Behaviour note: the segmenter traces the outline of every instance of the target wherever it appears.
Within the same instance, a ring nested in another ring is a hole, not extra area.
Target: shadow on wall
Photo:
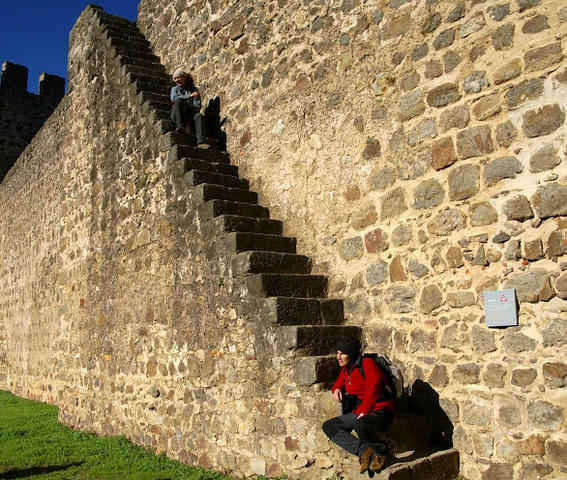
[[[439,394],[427,383],[421,380],[416,380],[411,387],[408,395],[403,397],[398,404],[398,410],[390,430],[385,436],[384,440],[390,444],[394,459],[394,463],[403,463],[419,459],[439,451],[451,449],[453,445],[453,434],[454,428],[448,416],[441,407],[439,400]]]
[[[217,139],[218,143],[218,147],[220,151],[226,151],[227,147],[227,138],[226,133],[221,129],[227,118],[226,116],[222,121],[220,117],[221,107],[220,97],[218,96],[213,99],[209,100],[208,104],[204,111],[204,129],[207,136]]]
[[[446,413],[440,406],[439,395],[429,384],[421,380],[416,380],[411,388],[411,393],[408,400],[410,409],[425,416],[430,420],[431,430],[431,444],[444,449],[453,447],[453,435],[454,427]]]

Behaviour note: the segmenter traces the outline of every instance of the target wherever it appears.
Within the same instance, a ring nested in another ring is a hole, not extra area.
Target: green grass
[[[59,480],[67,479],[82,480],[230,480],[230,477],[217,473],[190,467],[162,456],[157,456],[141,448],[134,445],[123,437],[102,437],[72,430],[58,423],[56,407],[15,397],[7,392],[0,391],[0,480],[16,479]]]

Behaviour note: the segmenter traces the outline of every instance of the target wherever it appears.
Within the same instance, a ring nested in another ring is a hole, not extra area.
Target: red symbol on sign
[[[503,304],[504,303],[508,302],[508,298],[503,294],[500,296],[500,300]]]

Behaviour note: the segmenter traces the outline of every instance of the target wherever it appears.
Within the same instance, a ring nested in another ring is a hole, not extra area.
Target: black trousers
[[[358,419],[356,413],[350,413],[333,418],[324,422],[322,427],[324,432],[329,439],[353,455],[358,455],[368,447],[372,447],[378,454],[388,454],[388,448],[385,443],[377,439],[376,432],[387,432],[392,422],[393,416],[389,410],[381,410],[364,416]],[[358,438],[352,434],[353,430],[357,433]]]
[[[187,125],[191,125],[194,130],[197,143],[201,143],[204,141],[203,134],[203,122],[202,117],[198,109],[193,108],[192,103],[192,99],[176,99],[172,107],[170,117],[176,128],[182,129]]]

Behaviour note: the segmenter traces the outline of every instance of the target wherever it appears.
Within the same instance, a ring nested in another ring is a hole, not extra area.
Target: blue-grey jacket
[[[196,91],[196,88],[192,91],[190,91],[183,86],[181,85],[177,85],[173,87],[172,87],[171,91],[170,96],[171,101],[173,102],[178,99],[189,99],[194,91]]]

